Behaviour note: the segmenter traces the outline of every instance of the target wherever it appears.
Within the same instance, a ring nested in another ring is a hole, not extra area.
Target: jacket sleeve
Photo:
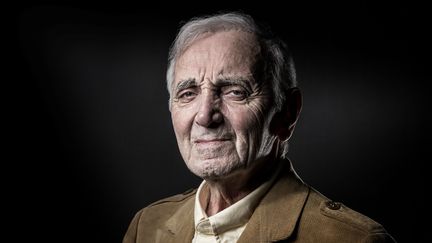
[[[360,242],[364,243],[396,243],[395,239],[389,234],[385,232],[382,233],[376,233],[370,234]]]
[[[137,242],[137,230],[139,222],[142,212],[142,210],[135,214],[135,215],[128,227],[126,234],[125,234],[122,242],[125,243],[133,243]]]

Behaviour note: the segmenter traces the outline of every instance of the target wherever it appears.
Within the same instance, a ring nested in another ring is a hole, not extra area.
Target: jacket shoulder
[[[136,213],[135,216],[137,222],[141,222],[146,220],[146,219],[150,221],[155,220],[160,221],[164,220],[169,217],[173,214],[180,208],[184,206],[184,205],[193,201],[192,197],[196,194],[196,189],[190,189],[182,193],[168,197],[154,202],[143,208]]]
[[[308,199],[304,209],[304,227],[310,227],[323,229],[319,233],[321,237],[331,239],[335,242],[394,242],[394,240],[386,231],[382,225],[367,216],[356,211],[348,207],[342,203],[333,201],[324,196],[312,188]],[[325,225],[325,227],[319,227],[319,225]]]
[[[196,189],[190,189],[182,193],[172,196],[156,201],[145,207],[138,212],[136,217],[140,218],[139,219],[139,224],[144,225],[151,225],[155,226],[161,224],[162,224],[175,215],[179,212],[192,212],[194,204],[194,196],[196,192]]]
[[[346,224],[361,231],[372,233],[384,231],[382,225],[370,218],[350,208],[342,203],[333,201],[328,199],[321,201],[319,205],[319,210],[322,215],[330,219],[338,221],[341,223]]]
[[[196,192],[196,189],[191,189],[183,193],[179,194],[159,200],[143,208],[137,212],[131,222],[123,239],[123,243],[148,242],[154,242],[160,232],[160,230],[165,228],[171,221],[176,224],[179,222],[190,225],[193,230],[193,218],[194,196]]]

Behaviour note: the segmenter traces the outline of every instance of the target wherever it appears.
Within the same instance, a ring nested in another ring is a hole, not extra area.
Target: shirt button
[[[341,208],[341,203],[333,201],[327,201],[326,204],[329,209],[333,210],[337,210]]]
[[[202,234],[207,235],[215,235],[215,234],[211,225],[210,221],[208,219],[204,219],[199,222],[196,227],[196,231]]]

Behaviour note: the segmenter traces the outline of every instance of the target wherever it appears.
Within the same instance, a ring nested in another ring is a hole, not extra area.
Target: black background
[[[299,81],[304,97],[303,113],[291,142],[290,156],[297,171],[304,180],[327,196],[371,217],[382,224],[400,242],[425,242],[427,229],[422,219],[426,217],[427,165],[430,161],[427,153],[430,121],[428,55],[430,25],[425,6],[410,4],[300,4],[289,1],[282,6],[276,3],[236,4],[214,6],[161,4],[156,6],[121,4],[40,3],[6,8],[12,15],[13,40],[19,48],[14,52],[12,74],[3,82],[13,87],[4,90],[11,113],[4,119],[11,122],[3,128],[8,133],[6,150],[11,154],[5,163],[13,166],[12,180],[5,180],[7,199],[11,204],[10,236],[18,240],[26,238],[57,242],[120,242],[134,213],[151,202],[196,187],[200,181],[187,170],[179,154],[171,124],[165,87],[166,54],[181,22],[197,15],[210,14],[220,10],[241,10],[266,23],[288,43],[294,55]]]

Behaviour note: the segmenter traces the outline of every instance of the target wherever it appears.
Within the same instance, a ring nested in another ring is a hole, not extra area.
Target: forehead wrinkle
[[[252,86],[255,80],[252,74],[256,60],[256,55],[259,51],[259,47],[252,36],[247,33],[234,33],[234,36],[227,38],[220,36],[227,34],[224,32],[212,34],[193,42],[182,54],[179,59],[180,66],[189,77],[195,77],[197,85],[206,82],[215,83],[219,79],[229,79],[236,75],[235,79],[245,80],[245,76],[250,76],[246,78]],[[212,40],[213,37],[217,38]]]
[[[247,82],[254,81],[254,76],[250,73],[247,73],[243,74],[219,74],[216,80],[220,81],[224,81],[229,82],[229,81],[236,82]]]

